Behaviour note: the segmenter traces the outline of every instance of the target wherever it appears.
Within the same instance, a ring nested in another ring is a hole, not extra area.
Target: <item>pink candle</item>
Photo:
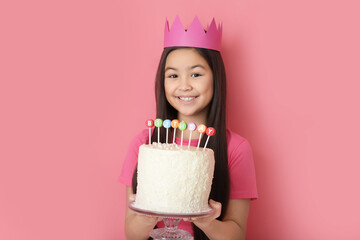
[[[188,129],[190,130],[189,142],[188,145],[188,149],[190,148],[191,142],[192,132],[197,129],[195,128],[197,127],[195,123],[191,122],[193,123],[189,123],[188,125]]]

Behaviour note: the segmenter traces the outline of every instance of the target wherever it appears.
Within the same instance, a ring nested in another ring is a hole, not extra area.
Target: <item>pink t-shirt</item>
[[[230,199],[243,199],[245,198],[254,200],[258,198],[257,190],[255,172],[252,150],[247,140],[239,135],[227,129],[228,157],[228,161],[230,181]],[[132,186],[132,177],[137,164],[138,156],[138,152],[140,145],[147,143],[149,134],[148,130],[146,128],[137,136],[131,142],[126,156],[123,165],[119,181],[127,186]],[[181,221],[178,228],[183,229],[193,234],[191,223],[187,222]],[[193,139],[190,145],[197,146],[197,139]],[[157,226],[161,228],[164,227],[163,222],[159,222]],[[187,146],[188,140],[183,139],[183,145]],[[180,138],[176,138],[176,143],[180,145]]]

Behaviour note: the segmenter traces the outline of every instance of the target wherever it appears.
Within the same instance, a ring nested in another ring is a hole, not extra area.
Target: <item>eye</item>
[[[196,77],[194,78],[199,77],[201,76],[201,75],[197,73],[195,73],[190,76],[192,77]]]
[[[179,76],[175,74],[171,74],[173,75],[169,75],[168,78],[177,78]]]

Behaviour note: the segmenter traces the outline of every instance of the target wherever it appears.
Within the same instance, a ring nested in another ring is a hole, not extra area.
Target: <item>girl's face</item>
[[[195,117],[202,121],[206,120],[209,104],[213,96],[213,76],[212,71],[206,60],[193,48],[183,48],[172,51],[168,56],[165,65],[165,80],[164,84],[165,88],[165,94],[168,101],[178,112],[178,116],[181,120],[182,117]]]

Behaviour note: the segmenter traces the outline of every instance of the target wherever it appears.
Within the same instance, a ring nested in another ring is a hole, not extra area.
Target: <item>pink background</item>
[[[153,80],[162,48],[164,21],[167,16],[172,23],[178,13],[186,26],[196,14],[205,25],[213,16],[224,23],[223,40],[223,54],[228,74],[229,126],[249,140],[253,148],[257,173],[259,200],[252,202],[247,239],[292,240],[314,239],[318,240],[359,239],[360,194],[358,189],[360,162],[359,142],[360,130],[359,95],[360,63],[359,1],[337,0],[250,0],[211,1],[207,0],[185,1],[119,1],[113,0],[99,1],[24,1],[0,1],[0,240],[63,240],[124,240],[123,229],[125,204],[124,187],[117,180],[130,139],[144,127],[144,119],[154,116]]]

